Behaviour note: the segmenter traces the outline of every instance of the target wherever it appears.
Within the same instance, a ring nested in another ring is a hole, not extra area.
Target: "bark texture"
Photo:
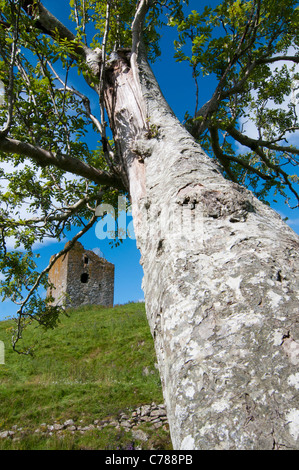
[[[299,449],[299,319],[298,314],[299,238],[274,211],[260,202],[247,190],[224,179],[218,169],[179,122],[165,101],[146,61],[140,53],[137,65],[131,60],[119,57],[107,75],[106,104],[122,161],[125,168],[133,206],[135,232],[144,272],[143,286],[149,323],[154,339],[174,449]]]

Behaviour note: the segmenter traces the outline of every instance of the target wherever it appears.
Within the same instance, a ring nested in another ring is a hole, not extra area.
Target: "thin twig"
[[[104,102],[104,78],[106,59],[106,49],[110,26],[110,19],[111,9],[110,0],[108,0],[106,6],[105,30],[102,43],[102,57],[100,73],[99,96],[100,116],[101,114],[102,132],[101,132],[103,147],[103,153],[106,161],[109,167],[113,167],[113,164],[111,160],[110,153],[108,147],[108,141],[106,133],[105,109]]]
[[[5,127],[0,131],[0,135],[5,136],[9,133],[12,124],[14,104],[15,99],[14,98],[14,69],[17,53],[17,46],[19,35],[19,27],[20,13],[21,7],[19,2],[17,13],[15,14],[14,21],[13,39],[11,51],[11,55],[9,67],[9,81],[7,90],[8,102],[8,112],[7,121]]]

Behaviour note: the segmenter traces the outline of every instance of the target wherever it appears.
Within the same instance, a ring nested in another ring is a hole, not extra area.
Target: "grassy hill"
[[[151,403],[163,403],[159,374],[155,366],[156,361],[153,342],[146,319],[144,304],[129,304],[111,309],[90,306],[68,311],[68,316],[63,316],[57,329],[45,331],[39,327],[30,327],[24,336],[24,343],[28,345],[36,344],[34,356],[24,356],[13,352],[10,343],[12,321],[0,322],[0,340],[5,342],[5,364],[0,364],[0,431],[15,430],[10,438],[0,439],[0,449],[124,449],[138,446],[144,448],[171,449],[169,434],[165,427],[154,430],[145,422],[142,428],[150,438],[145,442],[136,442],[131,432],[108,425],[103,429],[94,428],[85,432],[71,432],[66,429],[59,434],[47,432],[47,425],[53,423],[62,423],[69,420],[85,425],[118,416],[122,413],[129,413],[138,406]]]

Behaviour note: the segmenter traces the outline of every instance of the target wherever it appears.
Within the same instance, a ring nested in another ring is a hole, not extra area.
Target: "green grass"
[[[156,358],[152,339],[146,319],[144,305],[131,303],[123,306],[117,306],[112,309],[90,306],[68,311],[68,316],[63,316],[58,327],[53,330],[45,331],[39,327],[31,327],[25,332],[23,342],[25,347],[35,344],[34,356],[20,355],[12,351],[10,341],[12,321],[0,322],[0,340],[5,342],[5,364],[0,364],[0,430],[10,430],[14,426],[23,428],[22,438],[18,441],[7,439],[0,439],[0,450],[8,448],[15,449],[111,449],[124,448],[130,444],[131,434],[118,431],[111,427],[84,434],[65,435],[63,439],[52,436],[42,436],[32,433],[43,423],[52,424],[55,420],[61,422],[71,418],[90,425],[95,419],[102,419],[108,416],[116,416],[122,411],[131,410],[142,404],[154,402],[162,404],[163,400],[158,371],[155,367]],[[170,448],[170,443],[168,433],[157,431],[148,444]],[[142,373],[146,367],[151,374]]]

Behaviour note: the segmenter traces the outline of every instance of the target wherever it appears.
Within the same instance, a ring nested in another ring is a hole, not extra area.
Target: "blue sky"
[[[109,240],[98,240],[94,228],[80,240],[86,249],[100,249],[106,259],[115,265],[115,304],[121,304],[130,301],[142,300],[144,296],[141,286],[142,278],[142,269],[140,265],[140,255],[136,247],[135,240],[128,238],[118,247],[112,247]],[[190,69],[187,65],[177,63],[173,58],[174,51],[172,43],[175,38],[175,31],[165,30],[162,36],[161,45],[162,55],[152,67],[166,99],[179,119],[183,121],[184,115],[187,110],[192,114],[195,106],[195,88]],[[50,257],[61,249],[67,240],[61,243],[52,242],[38,247],[37,251],[41,255],[39,265],[42,270],[47,265]],[[282,200],[271,206],[282,215],[289,217],[289,225],[299,234],[299,215],[298,210],[290,210]],[[67,21],[68,7],[68,0],[47,0],[43,2],[46,7],[63,22]],[[200,105],[206,102],[214,91],[215,83],[211,78],[200,79]],[[0,320],[8,316],[12,316],[17,311],[16,306],[8,301],[4,301],[0,306]],[[193,8],[203,9],[205,5],[215,6],[219,1],[192,1]],[[97,102],[95,96],[92,101],[94,111],[98,116]],[[79,84],[85,86],[79,79]],[[67,234],[69,238],[71,234]]]

